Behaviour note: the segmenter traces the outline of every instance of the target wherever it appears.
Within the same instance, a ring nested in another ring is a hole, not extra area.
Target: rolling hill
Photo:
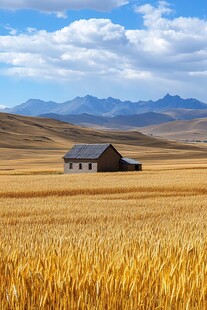
[[[69,148],[75,143],[102,143],[109,142],[114,144],[123,155],[141,160],[145,163],[150,163],[154,166],[156,162],[162,162],[168,160],[189,160],[206,159],[207,147],[200,145],[192,145],[162,140],[147,136],[137,131],[110,131],[92,130],[88,128],[82,128],[66,123],[61,122],[56,120],[33,117],[27,117],[8,114],[0,113],[0,170],[3,171],[9,169],[18,169],[22,170],[29,169],[62,169],[62,157]]]
[[[168,123],[160,124],[162,125],[149,126],[142,128],[140,126],[139,130],[146,134],[148,134],[166,139],[180,140],[199,141],[207,141],[207,118],[198,118],[200,119],[183,120],[175,121]]]
[[[166,148],[188,148],[188,146],[162,140],[158,140],[154,138],[146,136],[139,132],[135,131],[110,131],[92,130],[88,128],[83,128],[56,120],[36,117],[27,117],[16,115],[0,113],[0,147],[3,148],[42,149],[46,149],[50,148],[54,149],[63,148],[61,149],[68,148],[64,145],[74,143],[102,143],[109,142],[119,144],[125,144],[137,146],[142,146]]]
[[[177,108],[179,109],[175,109],[166,111],[166,114],[177,120],[189,120],[199,118],[207,118],[207,110],[203,109],[183,109]]]

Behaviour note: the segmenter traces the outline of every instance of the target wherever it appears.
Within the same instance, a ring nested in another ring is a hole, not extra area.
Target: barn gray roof
[[[120,161],[121,163],[126,164],[130,164],[134,165],[141,164],[141,162],[135,160],[130,158],[121,158]]]
[[[65,154],[64,159],[98,159],[110,145],[112,146],[117,153],[121,156],[116,150],[110,143],[106,143],[108,144],[78,144],[74,145],[70,151]]]

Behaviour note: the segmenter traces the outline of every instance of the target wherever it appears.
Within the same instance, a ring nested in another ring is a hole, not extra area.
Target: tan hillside
[[[122,154],[145,162],[151,162],[175,159],[183,160],[201,158],[206,158],[206,152],[207,148],[203,146],[190,145],[162,140],[146,136],[136,131],[127,132],[115,131],[105,131],[88,129],[79,127],[66,123],[50,119],[27,117],[0,113],[0,170],[11,169],[20,169],[35,168],[46,169],[50,168],[55,169],[62,169],[62,157],[67,150],[75,143],[101,143],[108,142],[113,143]]]
[[[154,136],[158,136],[167,139],[191,140],[200,140],[202,141],[207,140],[207,118],[201,118],[197,119],[187,120],[168,122],[170,123],[166,123],[159,125],[155,125],[144,127],[138,129],[143,133],[147,134],[151,134]]]

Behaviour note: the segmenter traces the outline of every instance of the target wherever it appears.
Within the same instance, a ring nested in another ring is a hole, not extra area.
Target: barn
[[[139,162],[129,158],[123,158],[122,156],[115,148],[112,144],[108,143],[109,144],[76,144],[67,152],[63,158],[64,160],[64,174],[73,173],[85,173],[106,172],[129,171],[142,171],[142,164]]]

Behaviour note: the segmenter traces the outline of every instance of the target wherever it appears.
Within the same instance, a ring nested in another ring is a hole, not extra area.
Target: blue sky
[[[102,1],[94,0],[35,0],[1,0],[0,5],[0,105],[12,106],[33,98],[63,102],[74,97],[89,94],[102,98],[111,96],[125,100],[129,99],[134,101],[160,98],[167,93],[178,94],[185,98],[194,97],[207,102],[207,94],[205,90],[207,83],[207,4],[205,0],[189,1],[185,0],[181,1],[109,0]]]

